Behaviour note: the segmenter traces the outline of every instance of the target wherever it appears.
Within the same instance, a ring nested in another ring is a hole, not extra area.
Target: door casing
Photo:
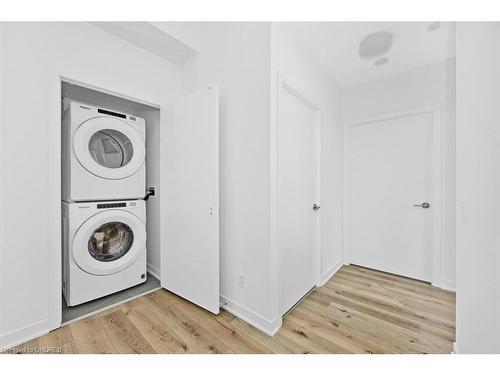
[[[60,327],[62,323],[62,259],[61,226],[62,221],[61,210],[61,131],[62,101],[61,94],[63,82],[70,83],[156,108],[160,110],[161,121],[160,128],[160,137],[164,137],[164,133],[161,129],[165,126],[167,106],[163,104],[157,104],[154,100],[146,99],[139,99],[131,95],[122,93],[107,82],[96,80],[95,76],[83,74],[77,70],[53,68],[49,74],[49,95],[51,106],[49,110],[49,116],[50,120],[47,139],[49,147],[48,160],[49,165],[48,172],[49,180],[52,181],[50,191],[48,195],[48,215],[47,222],[50,229],[48,235],[50,254],[48,274],[49,274],[49,292],[47,329],[32,337],[37,336]],[[160,186],[159,193],[163,194],[164,187]],[[165,246],[160,237],[160,247]],[[160,170],[162,157],[159,158]]]

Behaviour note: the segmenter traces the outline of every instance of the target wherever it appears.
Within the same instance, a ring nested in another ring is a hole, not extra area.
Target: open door
[[[198,305],[215,314],[219,314],[219,140],[218,91],[216,87],[212,86],[180,98],[167,110],[167,116],[162,139],[162,179],[163,183],[162,216],[163,247],[162,252],[161,286],[166,289]]]

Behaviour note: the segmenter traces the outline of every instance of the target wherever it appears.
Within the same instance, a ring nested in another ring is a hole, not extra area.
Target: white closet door
[[[219,138],[218,91],[216,87],[209,87],[178,99],[171,108],[166,109],[168,115],[163,125],[162,176],[163,186],[162,209],[163,227],[161,283],[162,287],[216,314],[219,312]]]
[[[426,281],[432,281],[433,270],[434,238],[434,222],[435,200],[433,196],[433,186],[436,182],[433,173],[433,152],[434,116],[432,112],[423,112],[380,119],[348,127],[349,146],[348,163],[349,180],[348,201],[349,212],[347,257],[349,262],[355,264]]]
[[[279,99],[279,143],[278,168],[279,174],[278,195],[278,241],[280,250],[281,268],[281,310],[283,315],[291,308],[315,286],[317,280],[319,240],[318,232],[319,208],[319,193],[318,189],[319,173],[319,151],[318,147],[319,119],[319,110],[304,97],[283,82],[280,86]]]

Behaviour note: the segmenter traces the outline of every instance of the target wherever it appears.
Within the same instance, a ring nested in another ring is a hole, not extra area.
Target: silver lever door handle
[[[425,209],[426,209],[430,208],[430,204],[426,202],[425,202],[421,204],[414,204],[415,207],[421,207]]]
[[[320,209],[321,207],[316,204],[315,203],[312,207],[313,210],[316,211]]]

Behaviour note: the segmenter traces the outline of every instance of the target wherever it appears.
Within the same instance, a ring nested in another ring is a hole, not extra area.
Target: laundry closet
[[[62,319],[63,323],[95,311],[145,293],[160,287],[160,198],[158,194],[160,187],[160,108],[124,98],[69,82],[63,81],[61,85],[62,103],[61,150],[62,164],[62,284],[64,297]]]
[[[219,242],[218,175],[219,157],[218,90],[214,85],[174,100],[168,108],[143,102],[93,88],[67,80],[61,80],[61,165],[62,281],[63,299],[62,324],[163,287],[214,313],[219,313]]]

